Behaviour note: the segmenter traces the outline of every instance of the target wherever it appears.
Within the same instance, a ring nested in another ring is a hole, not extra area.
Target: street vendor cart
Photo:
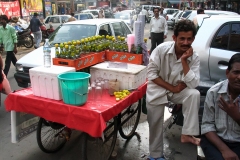
[[[125,99],[118,101],[113,97],[104,95],[101,104],[98,104],[94,101],[89,100],[81,107],[64,104],[62,100],[54,100],[33,95],[32,88],[23,89],[10,94],[8,96],[5,101],[6,109],[8,111],[29,113],[40,117],[37,127],[37,141],[41,150],[47,153],[54,153],[61,149],[67,141],[67,139],[64,134],[66,128],[76,129],[83,132],[81,138],[83,139],[81,145],[81,159],[86,160],[97,159],[106,160],[110,158],[114,148],[117,137],[118,130],[120,134],[124,139],[130,139],[135,133],[139,120],[141,112],[142,99],[146,92],[146,83],[131,92]],[[91,154],[92,150],[94,150],[94,154]]]

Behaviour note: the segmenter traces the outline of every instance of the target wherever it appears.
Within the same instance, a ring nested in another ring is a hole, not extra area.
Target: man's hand
[[[193,54],[193,48],[191,47],[184,53],[183,54],[181,57],[181,60],[187,60],[187,58],[191,57]]]
[[[151,39],[151,36],[148,38]]]
[[[239,160],[238,155],[236,153],[229,149],[230,150],[225,150],[221,152],[224,159],[225,160]]]
[[[239,104],[239,99],[238,99],[234,102],[230,94],[229,98],[229,102],[226,102],[222,96],[220,96],[219,100],[220,104],[218,104],[219,107],[226,112],[226,113],[231,115],[233,113],[239,112],[239,107],[238,102]]]
[[[164,39],[168,38],[166,37],[168,36],[164,35]]]
[[[171,91],[173,93],[179,93],[187,87],[187,85],[183,82],[179,82],[176,86],[175,85]]]
[[[17,47],[14,47],[13,51],[16,55],[17,53]]]

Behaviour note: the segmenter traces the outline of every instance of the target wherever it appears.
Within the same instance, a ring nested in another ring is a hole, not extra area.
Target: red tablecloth
[[[23,112],[33,114],[37,116],[41,117],[47,120],[57,122],[65,125],[70,128],[82,131],[87,133],[94,137],[101,137],[102,133],[106,127],[106,122],[112,118],[117,115],[124,109],[132,104],[142,98],[146,91],[147,83],[139,87],[138,90],[134,91],[127,97],[123,100],[116,102],[114,96],[105,95],[102,100],[102,104],[97,103],[92,101],[88,101],[85,105],[79,107],[65,104],[61,101],[53,100],[36,96],[34,96],[31,88],[20,90],[14,93],[8,95],[5,101],[6,110],[9,111],[13,110],[19,112]]]

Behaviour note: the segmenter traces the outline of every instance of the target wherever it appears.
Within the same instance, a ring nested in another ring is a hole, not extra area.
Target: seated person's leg
[[[187,88],[182,91],[182,92],[175,94],[171,97],[169,97],[172,102],[176,104],[182,104],[182,110],[184,118],[183,126],[182,131],[181,142],[185,143],[189,142],[194,144],[199,146],[200,140],[201,139],[193,137],[194,136],[199,135],[199,127],[198,112],[200,105],[200,94],[198,90],[194,89],[189,89]]]
[[[239,159],[240,159],[240,142],[236,142],[238,143],[227,143],[227,145],[232,151],[236,153]]]
[[[159,158],[163,156],[163,130],[164,112],[165,104],[154,106],[156,105],[151,105],[147,102],[146,101],[147,113],[147,118],[149,125],[149,145],[150,157],[155,158]]]
[[[221,153],[207,138],[203,135],[201,138],[201,140],[200,145],[202,149],[207,160],[224,160],[224,158],[223,158]]]

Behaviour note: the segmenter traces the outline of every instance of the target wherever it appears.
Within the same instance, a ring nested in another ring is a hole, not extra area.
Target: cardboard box
[[[32,88],[33,92],[34,95],[46,98],[57,100],[61,100],[62,98],[61,93],[61,89],[60,89],[58,80],[57,76],[62,73],[69,72],[75,72],[75,68],[71,67],[58,66],[53,65],[49,68],[46,68],[43,66],[32,68],[29,70],[31,83]]]
[[[146,82],[147,76],[147,67],[142,65],[131,64],[127,64],[128,66],[128,68],[127,69],[119,68],[108,68],[108,62],[106,61],[102,63],[100,63],[98,64],[90,67],[91,81],[92,82],[99,77],[110,80],[117,79],[119,82],[120,80],[120,90],[127,89],[133,89],[137,88]]]

